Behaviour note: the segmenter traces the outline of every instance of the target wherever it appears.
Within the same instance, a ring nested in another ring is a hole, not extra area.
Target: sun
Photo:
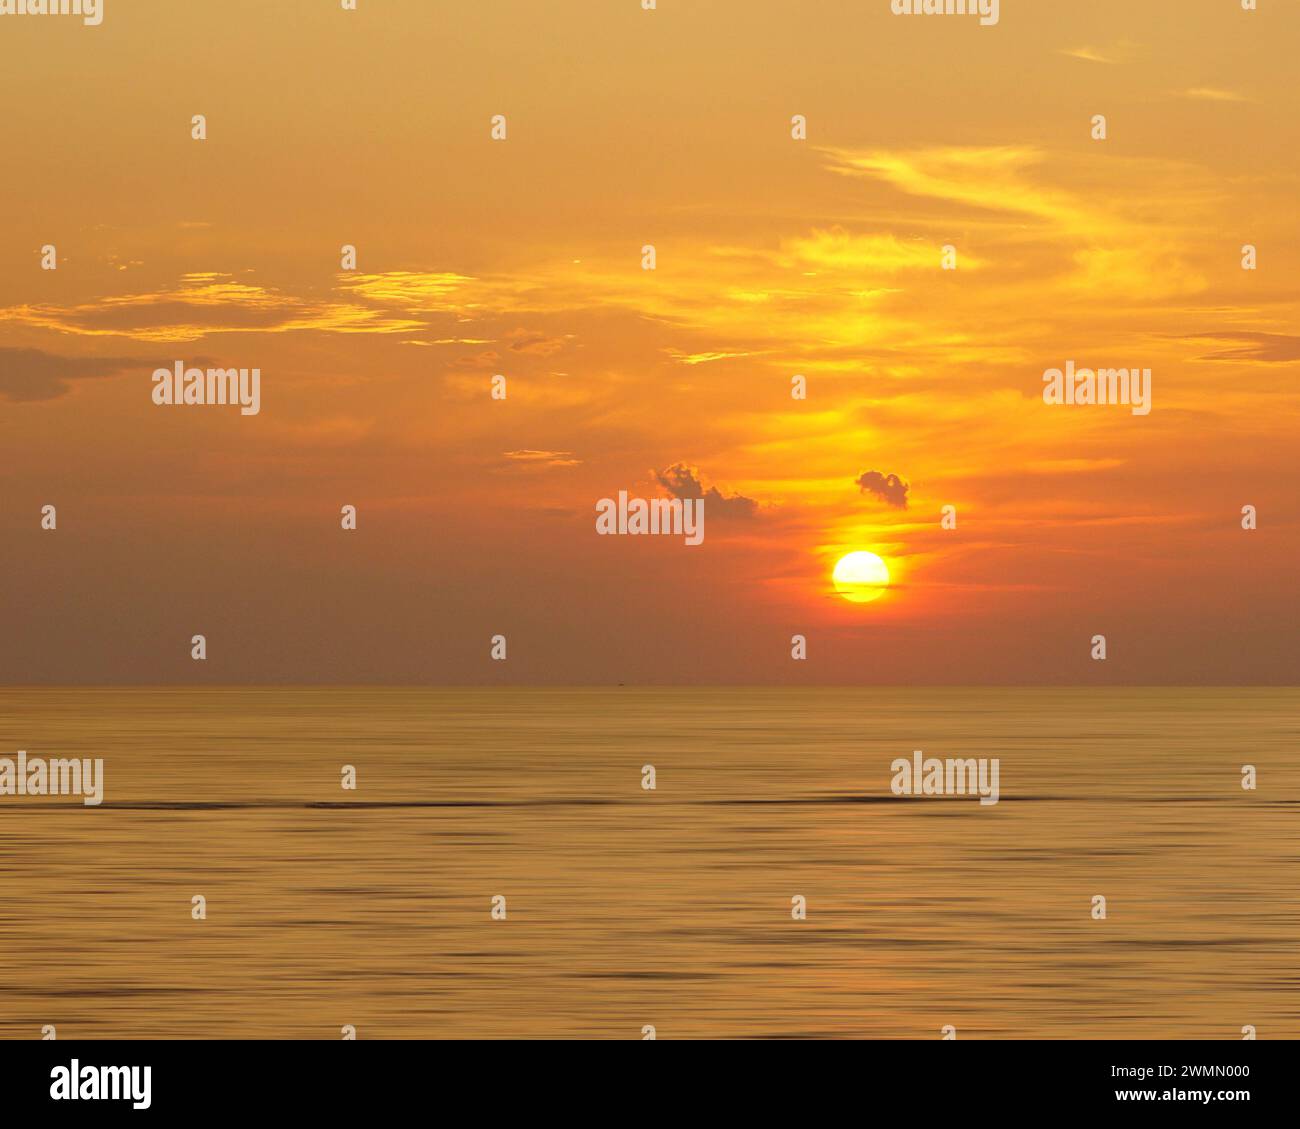
[[[890,582],[889,572],[883,559],[870,551],[855,551],[844,556],[836,563],[832,577],[836,590],[844,599],[854,603],[864,603],[874,601],[884,594]]]

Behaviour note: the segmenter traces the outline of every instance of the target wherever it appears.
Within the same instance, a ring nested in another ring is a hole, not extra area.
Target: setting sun
[[[872,602],[883,595],[890,582],[889,572],[885,563],[877,554],[867,551],[857,551],[848,554],[840,559],[835,566],[832,578],[837,592],[847,600],[856,603]]]

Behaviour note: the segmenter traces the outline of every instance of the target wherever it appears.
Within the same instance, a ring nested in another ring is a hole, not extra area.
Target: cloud
[[[513,463],[525,466],[558,467],[580,466],[582,460],[573,457],[573,453],[569,451],[555,451],[524,449],[513,451],[504,452],[504,457]]]
[[[933,269],[940,257],[940,246],[920,239],[902,240],[891,234],[852,234],[837,226],[829,229],[815,229],[807,236],[782,240],[782,250],[800,266],[811,266],[822,270],[860,272],[864,271],[892,273],[908,269]],[[974,257],[964,256],[964,266],[968,268],[976,264]]]
[[[457,297],[475,278],[450,272],[432,272],[394,271],[368,274],[350,273],[338,276],[341,287],[369,301],[410,310],[429,311],[452,311],[458,309]]]
[[[1034,147],[1009,145],[977,147],[939,147],[902,152],[822,150],[829,160],[827,169],[841,175],[880,179],[907,194],[949,201],[977,208],[1033,216],[1070,229],[1089,228],[1090,214],[1081,201],[1069,192],[1033,183],[1027,176],[1028,169],[1042,164],[1046,155]]]
[[[133,369],[149,373],[158,365],[155,360],[133,357],[68,358],[34,349],[0,347],[0,394],[11,401],[28,402],[53,400],[70,392],[70,381],[111,377]]]
[[[1085,45],[1080,47],[1059,49],[1057,53],[1080,60],[1111,65],[1133,62],[1137,55],[1137,45],[1125,40],[1105,47],[1094,47]]]
[[[543,333],[518,328],[503,335],[503,339],[512,351],[530,355],[549,356],[563,349],[567,342],[566,338],[549,336]]]
[[[895,474],[884,474],[873,470],[862,473],[855,481],[862,493],[870,493],[894,508],[906,509],[908,504],[907,496],[910,486]]]
[[[190,342],[213,333],[253,332],[266,333],[311,330],[340,333],[408,333],[426,328],[424,322],[344,301],[301,298],[258,284],[239,281],[227,274],[206,272],[183,275],[174,287],[156,292],[109,296],[95,302],[67,307],[41,305],[0,308],[0,320],[82,336],[118,336],[153,342]]]
[[[1178,208],[1144,193],[1118,195],[1099,190],[1095,165],[1030,145],[932,147],[899,151],[822,149],[829,171],[842,176],[881,181],[900,192],[986,213],[971,219],[1005,231],[1015,245],[1006,249],[1016,260],[1035,244],[1045,263],[1066,267],[1056,276],[1034,282],[1039,293],[1045,284],[1069,294],[1150,299],[1199,293],[1208,286],[1203,273],[1185,256],[1195,237],[1188,225],[1223,196],[1198,166],[1143,157],[1124,158],[1125,174],[1131,184],[1174,185]],[[863,248],[880,254],[885,247]]]
[[[661,471],[651,471],[654,477],[661,487],[674,497],[681,499],[703,499],[707,502],[706,511],[711,518],[746,520],[755,517],[757,513],[757,502],[741,495],[724,496],[715,486],[704,489],[698,469],[679,461]]]
[[[621,254],[585,256],[582,262],[528,259],[506,274],[416,270],[380,273],[334,272],[318,286],[272,285],[257,274],[196,273],[147,288],[154,292],[79,297],[74,305],[37,304],[0,309],[0,331],[19,326],[84,336],[112,335],[150,342],[183,343],[225,333],[390,335],[407,352],[433,346],[452,349],[444,365],[470,372],[518,369],[519,362],[566,359],[554,369],[577,369],[581,358],[609,368],[623,341],[670,358],[681,372],[739,369],[738,361],[799,355],[799,371],[840,374],[865,360],[926,359],[938,350],[947,364],[1005,356],[1011,336],[987,333],[988,320],[1020,307],[1019,295],[1152,300],[1198,292],[1210,285],[1186,249],[1200,246],[1190,225],[1222,192],[1222,179],[1153,158],[1121,158],[1132,192],[1100,192],[1097,162],[1020,145],[821,152],[831,179],[854,178],[853,193],[869,196],[871,219],[794,218],[747,241],[722,246],[698,232],[681,250],[669,285],[629,269]],[[955,297],[950,273],[939,271],[939,246],[952,235],[954,216],[979,233],[961,241],[962,270],[983,266],[994,278]],[[933,207],[906,206],[890,231],[894,190],[937,202]]]
[[[1300,360],[1300,336],[1254,332],[1222,332],[1202,339],[1234,345],[1223,351],[1204,355],[1197,359],[1223,361],[1253,361],[1282,363]]]
[[[710,352],[688,353],[672,347],[663,350],[679,363],[692,366],[726,360],[739,359],[756,355],[750,352],[722,352],[716,351]]]
[[[1247,102],[1252,100],[1248,97],[1238,92],[1216,88],[1205,87],[1189,88],[1181,92],[1178,96],[1194,100],[1228,102]]]

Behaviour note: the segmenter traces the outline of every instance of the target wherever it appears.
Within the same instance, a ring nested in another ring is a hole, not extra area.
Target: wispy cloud
[[[321,300],[292,295],[276,289],[234,279],[230,274],[195,273],[182,276],[175,287],[159,291],[102,297],[98,301],[67,306],[42,304],[0,308],[0,320],[85,337],[120,337],[153,342],[190,342],[215,333],[279,333],[307,330],[341,333],[407,333],[425,328],[425,323],[383,310],[329,298]]]
[[[1125,64],[1133,61],[1138,57],[1139,49],[1137,44],[1125,40],[1104,47],[1084,46],[1058,49],[1058,54],[1084,61],[1113,65]]]
[[[1240,92],[1212,87],[1196,87],[1180,91],[1178,96],[1184,98],[1195,100],[1239,103],[1253,101],[1250,97]]]
[[[941,248],[933,243],[922,239],[901,239],[892,234],[870,233],[851,233],[839,226],[826,230],[815,229],[810,235],[790,238],[782,242],[782,251],[800,265],[838,271],[871,271],[877,273],[891,273],[911,269],[933,269],[940,260]],[[973,268],[981,265],[972,255],[963,259],[964,267]]]
[[[670,347],[664,351],[679,363],[690,366],[748,357],[755,354],[747,352],[708,351],[692,353],[687,353],[675,348]]]
[[[571,339],[573,335],[555,336],[539,332],[518,328],[503,334],[503,340],[512,352],[540,356],[550,356],[564,349]]]
[[[1068,228],[1090,228],[1095,217],[1073,193],[1031,180],[1027,171],[1045,160],[1043,151],[1027,146],[998,146],[994,147],[944,147],[905,151],[869,151],[825,150],[831,171],[847,176],[863,176],[882,180],[908,194],[961,203],[977,208],[1035,216]]]
[[[460,309],[463,304],[461,297],[468,286],[476,281],[473,277],[450,272],[393,271],[381,273],[343,273],[337,276],[340,289],[368,302],[411,311],[443,311]]]
[[[503,457],[515,464],[536,467],[568,467],[581,465],[582,460],[575,458],[571,451],[556,451],[523,449],[503,453]]]
[[[1231,361],[1251,361],[1277,363],[1300,361],[1300,336],[1259,332],[1244,332],[1223,332],[1194,339],[1220,342],[1231,346],[1220,351],[1203,355],[1200,360]]]

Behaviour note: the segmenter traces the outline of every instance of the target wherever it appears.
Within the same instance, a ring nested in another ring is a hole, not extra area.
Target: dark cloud
[[[478,368],[493,366],[502,359],[495,350],[486,350],[476,354],[459,357],[456,363],[463,366]]]
[[[1200,360],[1282,362],[1300,361],[1300,336],[1295,336],[1257,332],[1226,332],[1213,335],[1211,339],[1231,346],[1223,351],[1204,355]]]
[[[884,474],[873,470],[862,473],[855,481],[861,492],[872,494],[894,508],[907,509],[909,484],[905,482],[896,474]]]
[[[680,499],[704,499],[707,503],[705,513],[710,518],[747,520],[757,515],[757,502],[741,495],[724,496],[716,487],[704,489],[698,469],[679,461],[661,471],[652,471],[657,482],[671,495]]]
[[[130,370],[138,370],[148,374],[159,366],[159,362],[150,359],[125,357],[69,358],[34,349],[0,347],[0,394],[11,401],[28,402],[52,400],[64,395],[70,390],[70,381],[110,377]]]
[[[551,336],[538,332],[530,332],[520,328],[506,333],[503,339],[507,342],[510,350],[520,353],[542,356],[550,356],[562,350],[566,343],[564,338]]]

